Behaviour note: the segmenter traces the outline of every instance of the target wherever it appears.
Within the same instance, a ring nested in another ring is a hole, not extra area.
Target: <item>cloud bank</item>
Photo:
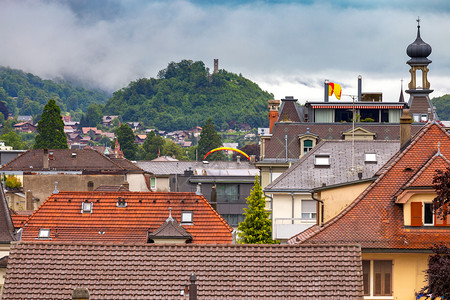
[[[35,0],[23,1],[4,0],[0,4],[0,32],[3,41],[0,45],[0,65],[24,70],[46,78],[60,77],[107,90],[111,92],[126,86],[130,81],[145,77],[153,77],[170,62],[184,59],[201,60],[212,69],[214,57],[219,59],[219,67],[235,73],[241,73],[279,98],[291,94],[302,101],[323,99],[323,79],[343,84],[343,94],[356,94],[357,76],[363,75],[363,91],[380,91],[384,93],[384,101],[398,101],[402,77],[406,88],[409,81],[406,47],[415,40],[417,30],[415,18],[421,16],[421,37],[432,46],[429,80],[435,92],[431,96],[439,96],[448,92],[450,57],[449,47],[450,9],[446,1],[428,1],[424,4],[412,1],[319,1],[250,1],[244,2],[232,1],[224,4],[220,1],[68,1]]]

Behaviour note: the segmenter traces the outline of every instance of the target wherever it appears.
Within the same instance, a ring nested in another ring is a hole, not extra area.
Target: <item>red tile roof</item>
[[[356,242],[361,243],[362,248],[419,249],[429,249],[434,243],[439,242],[450,244],[450,228],[422,227],[404,227],[403,204],[395,204],[395,194],[409,183],[430,185],[432,173],[437,169],[444,169],[450,164],[446,158],[450,158],[450,135],[439,125],[433,122],[426,125],[413,139],[409,146],[397,155],[376,181],[369,186],[360,196],[341,213],[321,227],[315,226],[291,238],[288,243],[293,243]],[[438,147],[445,159],[439,156]]]
[[[362,281],[361,248],[355,245],[316,245],[312,246],[284,245],[169,245],[147,244],[131,245],[113,244],[45,243],[21,243],[12,244],[4,286],[3,300],[22,299],[70,299],[73,289],[79,287],[88,288],[91,300],[102,299],[166,299],[185,300],[189,297],[180,295],[189,280],[191,274],[195,273],[197,280],[198,299],[234,299],[338,299],[345,300],[362,299]]]
[[[181,223],[182,227],[192,236],[192,243],[212,243],[216,244],[232,242],[232,229],[226,222],[211,206],[205,198],[194,193],[121,192],[60,192],[49,197],[30,218],[23,228],[22,241],[33,241],[38,237],[39,229],[51,229],[50,234],[51,241],[84,241],[107,242],[125,242],[146,243],[148,234],[153,232],[163,224],[169,215],[169,207],[172,207],[172,216],[180,223],[181,211],[193,211],[193,225]],[[82,202],[93,202],[92,213],[81,213]],[[118,197],[125,199],[126,207],[117,207]]]

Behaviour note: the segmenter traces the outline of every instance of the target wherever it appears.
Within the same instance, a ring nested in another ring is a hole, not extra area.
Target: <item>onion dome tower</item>
[[[430,89],[430,84],[427,79],[428,71],[429,71],[428,66],[432,61],[427,58],[431,54],[432,50],[430,45],[423,41],[420,35],[420,20],[418,17],[417,22],[417,36],[415,41],[408,46],[406,52],[410,59],[406,62],[411,67],[409,71],[411,75],[411,80],[406,91],[410,96],[409,102],[410,112],[413,116],[414,122],[424,122],[435,119],[435,113],[428,95],[434,91]],[[421,86],[417,85],[417,80],[416,75],[417,71],[421,71],[422,78],[421,81]]]

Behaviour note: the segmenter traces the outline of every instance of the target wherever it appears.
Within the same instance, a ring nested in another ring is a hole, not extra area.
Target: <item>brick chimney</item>
[[[190,282],[191,282],[189,286],[189,300],[197,300],[197,292],[196,275],[194,274],[193,273],[190,277]]]
[[[268,100],[269,116],[269,133],[271,133],[274,125],[274,123],[278,121],[279,114],[280,100],[275,100],[271,99],[273,100]]]
[[[401,117],[400,118],[400,149],[401,149],[410,141],[411,137],[411,128],[412,118],[410,114],[409,113],[409,109],[404,109]]]
[[[49,154],[48,149],[44,149],[43,152],[44,150],[43,159],[43,169],[48,169],[49,167]]]
[[[72,300],[88,300],[90,299],[90,295],[88,289],[86,288],[75,288],[72,293]]]

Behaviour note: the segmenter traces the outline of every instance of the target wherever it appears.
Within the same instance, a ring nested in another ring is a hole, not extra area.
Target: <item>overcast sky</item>
[[[144,77],[156,77],[158,71],[165,68],[169,62],[185,59],[202,60],[212,71],[214,58],[219,58],[219,68],[245,76],[279,99],[287,95],[293,96],[302,102],[323,100],[323,81],[327,79],[342,85],[344,95],[356,95],[358,74],[363,76],[363,92],[383,92],[383,101],[398,101],[402,77],[405,90],[410,79],[406,47],[415,40],[417,32],[416,17],[420,16],[421,36],[432,48],[429,76],[433,98],[450,92],[450,0],[428,0],[334,1],[330,0],[312,1],[216,1],[68,0],[64,1],[40,0],[19,1],[15,0],[0,0],[0,65],[23,70],[48,79],[59,77],[84,82],[112,92],[126,86],[131,81]],[[343,96],[343,100],[352,100],[347,96]]]

